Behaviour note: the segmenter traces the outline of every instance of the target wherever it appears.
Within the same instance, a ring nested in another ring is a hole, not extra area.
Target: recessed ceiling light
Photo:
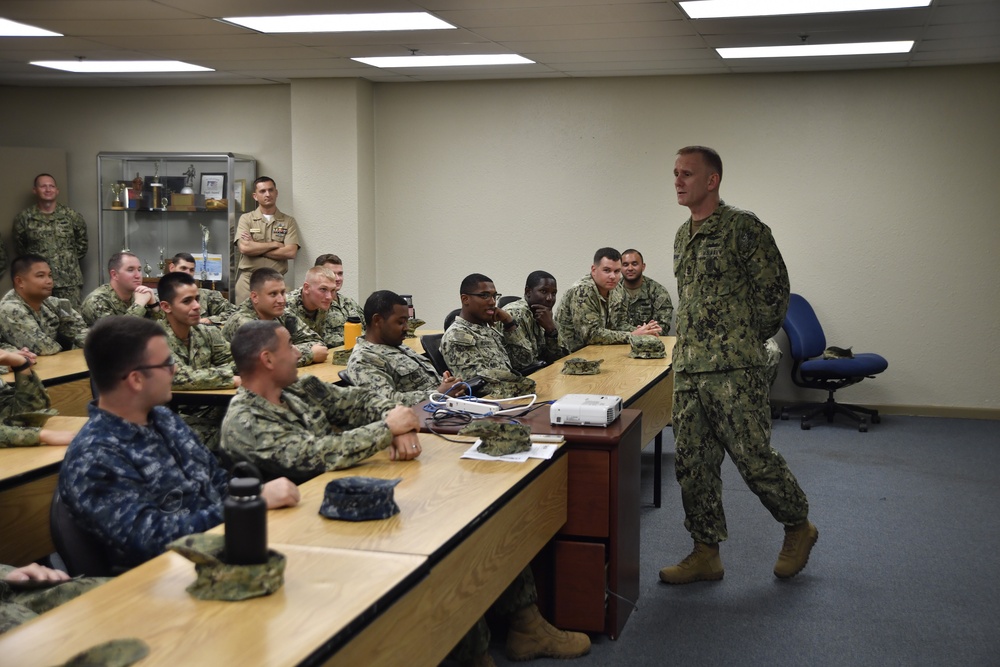
[[[377,67],[393,69],[400,68],[428,67],[463,66],[473,66],[535,64],[533,61],[516,54],[494,54],[490,55],[455,55],[382,57],[352,58],[352,60]]]
[[[816,45],[767,46],[761,47],[719,48],[715,49],[723,59],[802,57],[885,54],[907,53],[912,49],[914,41],[906,41],[851,43]]]
[[[0,37],[44,37],[63,36],[62,34],[46,30],[6,19],[0,18]]]
[[[424,30],[456,29],[456,27],[425,12],[400,12],[395,13],[322,14],[312,15],[264,16],[242,17],[227,17],[222,20],[263,33],[307,33]]]
[[[216,70],[175,60],[143,61],[107,61],[71,60],[69,61],[34,61],[29,64],[76,73],[145,73],[168,72],[207,72]]]
[[[848,12],[906,8],[927,7],[932,0],[810,0],[806,3],[802,0],[756,0],[752,2],[745,0],[686,0],[678,3],[691,19],[807,14]]]

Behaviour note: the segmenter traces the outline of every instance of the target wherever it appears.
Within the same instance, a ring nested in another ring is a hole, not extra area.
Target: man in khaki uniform
[[[237,305],[249,297],[249,282],[251,273],[258,268],[273,268],[283,275],[287,272],[288,260],[294,260],[300,246],[297,224],[294,218],[277,209],[278,190],[273,179],[267,176],[261,176],[254,180],[253,198],[259,204],[256,209],[241,216],[238,222],[234,242],[242,255],[238,264],[239,274],[235,288]]]

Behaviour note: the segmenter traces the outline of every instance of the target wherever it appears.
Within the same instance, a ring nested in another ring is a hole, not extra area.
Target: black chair
[[[507,295],[501,297],[497,303],[498,307],[502,308],[507,305],[522,298],[518,296]]]
[[[425,353],[430,359],[438,373],[443,375],[448,369],[440,350],[440,345],[443,334],[428,334],[420,337],[421,344]]]
[[[792,380],[797,386],[828,391],[828,400],[823,403],[803,403],[781,409],[781,419],[788,419],[789,410],[808,410],[801,418],[801,428],[807,430],[811,427],[810,420],[820,414],[825,415],[827,422],[832,422],[836,414],[846,415],[858,422],[859,431],[867,432],[869,423],[880,423],[880,418],[877,410],[855,405],[836,403],[834,393],[839,389],[855,384],[884,371],[888,365],[887,360],[878,354],[868,353],[853,354],[853,358],[838,358],[824,359],[823,354],[827,346],[823,330],[814,311],[806,299],[797,294],[791,294],[787,313],[782,326],[790,342],[790,355],[793,361]]]
[[[457,316],[461,313],[461,309],[455,309],[447,314],[444,320],[444,330],[448,329],[454,321]]]
[[[354,386],[352,382],[346,369],[344,369],[337,372],[341,382],[338,384],[342,384],[344,386]]]
[[[78,526],[62,501],[57,488],[53,496],[50,511],[50,533],[57,551],[66,565],[69,574],[73,576],[113,576],[113,569],[104,547],[98,540]]]

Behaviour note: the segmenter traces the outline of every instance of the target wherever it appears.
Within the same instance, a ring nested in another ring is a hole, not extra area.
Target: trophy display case
[[[143,266],[144,282],[154,287],[166,270],[166,264],[177,252],[187,252],[194,256],[196,265],[195,276],[203,286],[218,290],[227,295],[236,276],[235,246],[232,242],[239,215],[256,207],[250,192],[256,175],[256,161],[253,157],[231,153],[122,153],[102,152],[98,154],[99,218],[99,258],[103,282],[107,282],[106,265],[111,256],[125,249],[138,256]]]

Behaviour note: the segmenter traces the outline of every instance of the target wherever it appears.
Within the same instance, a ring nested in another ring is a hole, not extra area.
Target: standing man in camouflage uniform
[[[679,564],[661,569],[660,580],[673,584],[723,579],[724,571],[719,554],[719,543],[728,537],[722,502],[721,465],[727,452],[749,487],[785,530],[785,539],[773,571],[778,578],[791,578],[804,568],[819,532],[808,519],[808,500],[783,459],[770,445],[770,419],[764,370],[765,341],[777,331],[786,311],[790,287],[785,266],[769,228],[750,212],[727,205],[719,198],[722,160],[712,148],[693,146],[680,149],[674,168],[677,202],[689,208],[692,216],[677,231],[674,247],[674,265],[679,295],[676,345],[673,352],[674,396],[672,419],[676,445],[676,471],[686,516],[685,525],[694,540],[694,551]]]
[[[523,369],[541,361],[550,363],[568,354],[568,350],[560,342],[558,329],[554,319],[552,310],[556,303],[557,285],[555,278],[547,272],[538,270],[531,273],[527,277],[524,292],[524,298],[512,302],[503,308],[512,318],[517,325],[504,331],[504,343],[512,364],[515,368]]]
[[[102,319],[90,331],[83,351],[99,396],[89,407],[90,419],[70,445],[59,473],[58,492],[75,522],[105,547],[109,561],[115,569],[129,569],[161,554],[171,540],[210,529],[223,521],[223,500],[227,492],[228,475],[182,419],[163,405],[170,400],[172,379],[176,365],[161,325],[141,318],[113,316]],[[300,499],[297,487],[285,478],[265,483],[262,493],[269,509],[296,505]]]
[[[627,299],[628,321],[633,326],[638,326],[655,320],[661,329],[661,335],[665,335],[669,331],[673,312],[673,306],[669,293],[663,285],[644,275],[645,265],[642,255],[638,250],[628,249],[622,253],[622,266],[623,284]]]
[[[201,324],[200,291],[194,278],[185,272],[170,272],[160,279],[158,287],[164,319],[161,323],[166,331],[168,344],[177,363],[172,385],[174,390],[186,391],[240,387],[240,377],[235,375],[230,346],[217,327]],[[207,406],[181,406],[177,412],[195,432],[206,447],[214,452],[218,451],[220,426],[226,410],[224,405]]]
[[[16,348],[24,347],[39,355],[51,355],[73,348],[82,348],[87,332],[87,327],[81,315],[72,308],[67,301],[52,296],[53,284],[52,272],[45,258],[37,255],[23,255],[13,261],[11,268],[14,287],[0,301],[0,339]]]
[[[0,448],[45,445],[67,446],[74,436],[72,432],[43,428],[23,426],[18,423],[17,417],[25,413],[48,409],[50,405],[49,398],[41,382],[32,369],[33,360],[20,353],[0,349],[0,364],[11,367],[15,377],[14,385],[9,385],[0,378]]]
[[[316,258],[315,266],[325,266],[333,272],[334,278],[333,297],[326,315],[326,333],[323,339],[329,339],[334,346],[344,344],[344,325],[349,317],[358,317],[364,327],[364,313],[359,304],[351,298],[341,293],[344,279],[344,271],[341,259],[336,254],[323,254]]]
[[[455,385],[460,381],[447,371],[442,378],[427,358],[403,344],[407,330],[408,308],[406,301],[396,293],[386,290],[373,292],[366,301],[364,309],[366,328],[365,335],[358,340],[347,363],[347,371],[352,383],[403,405],[411,406],[428,399],[430,392],[448,393],[464,391],[464,387]]]
[[[314,266],[309,269],[302,287],[288,294],[286,310],[300,317],[319,337],[328,348],[337,347],[344,344],[343,322],[338,329],[330,324],[329,311],[336,290],[335,285],[336,279],[332,270],[325,266]]]
[[[560,338],[570,353],[592,344],[629,344],[632,335],[660,335],[661,328],[654,320],[634,328],[628,321],[626,294],[620,283],[622,267],[621,254],[613,248],[606,247],[598,250],[595,254],[590,274],[575,282],[561,299],[556,319]]]
[[[7,565],[0,565],[0,634],[5,632],[107,581],[105,578],[92,578],[72,579],[67,573],[33,563],[23,567],[17,568]],[[33,584],[29,587],[21,588],[28,583]]]
[[[243,324],[257,320],[280,320],[288,329],[293,343],[299,350],[298,364],[304,366],[325,361],[328,354],[328,349],[302,319],[293,313],[286,313],[286,289],[283,276],[274,269],[263,268],[255,270],[250,281],[250,295],[229,319],[222,331],[224,338],[231,342],[236,333]]]
[[[83,278],[80,263],[89,250],[86,223],[80,214],[56,201],[59,191],[55,179],[51,175],[43,173],[35,177],[33,189],[37,204],[19,213],[13,224],[13,242],[15,255],[35,254],[46,257],[52,269],[54,280],[53,296],[68,299],[74,309],[80,309]],[[3,262],[6,269],[6,256],[4,252]]]
[[[235,288],[237,305],[249,297],[251,273],[256,269],[265,267],[273,269],[283,275],[287,272],[288,260],[295,260],[299,247],[298,227],[295,218],[280,211],[276,205],[278,193],[275,181],[266,175],[254,180],[252,196],[259,206],[254,210],[243,214],[238,221],[234,240],[241,254],[238,267],[239,273]]]
[[[111,256],[108,263],[109,283],[98,287],[85,298],[80,311],[88,326],[93,326],[98,319],[110,315],[125,315],[153,319],[158,317],[159,302],[153,289],[142,284],[142,270],[139,258],[134,254],[127,252],[119,252]]]
[[[219,292],[208,288],[198,287],[198,302],[200,309],[200,323],[205,324],[223,325],[236,310],[236,306]],[[194,277],[196,264],[194,257],[188,253],[182,252],[176,254],[168,263],[168,272],[182,272]]]
[[[277,322],[260,321],[244,324],[233,338],[232,352],[243,382],[229,406],[222,428],[222,448],[235,461],[250,461],[267,477],[285,475],[296,481],[305,481],[325,471],[349,467],[383,449],[390,448],[390,458],[399,461],[414,459],[422,452],[416,432],[419,422],[414,412],[366,389],[355,387],[342,388],[309,375],[298,380],[296,368],[299,351],[292,343],[288,331]]]

